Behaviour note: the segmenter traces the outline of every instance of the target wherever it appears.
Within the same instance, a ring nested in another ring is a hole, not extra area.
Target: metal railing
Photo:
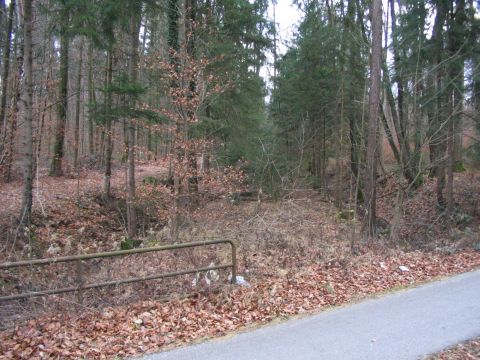
[[[82,292],[85,290],[109,286],[114,286],[131,283],[178,276],[213,270],[225,269],[232,268],[231,283],[236,284],[237,263],[236,254],[236,247],[233,241],[229,240],[211,240],[213,241],[195,242],[138,249],[69,256],[43,259],[27,260],[0,264],[0,270],[4,270],[12,268],[40,265],[46,265],[69,262],[76,262],[76,286],[23,293],[0,297],[0,302],[11,300],[15,300],[39,296],[42,296],[72,292],[78,292],[80,298],[79,303],[82,299]],[[217,266],[212,266],[188,270],[157,274],[153,274],[147,276],[122,279],[97,283],[86,284],[83,275],[83,265],[81,261],[99,258],[105,258],[129,255],[180,249],[197,247],[215,245],[217,244],[230,244],[231,248],[231,263]]]

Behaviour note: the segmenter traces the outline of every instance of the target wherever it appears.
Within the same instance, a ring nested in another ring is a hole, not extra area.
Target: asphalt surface
[[[291,320],[233,336],[143,357],[142,360],[262,360],[270,359],[281,360],[336,359],[334,360],[417,359],[463,341],[480,335],[480,271],[475,271],[405,291],[400,291],[377,299],[373,299],[349,306],[335,309],[304,318]]]

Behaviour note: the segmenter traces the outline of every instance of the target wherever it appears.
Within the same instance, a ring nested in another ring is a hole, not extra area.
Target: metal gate
[[[79,255],[67,256],[63,257],[9,262],[0,265],[0,270],[4,270],[19,267],[48,265],[57,263],[72,262],[76,263],[76,286],[23,293],[0,297],[0,302],[27,298],[72,292],[78,292],[80,296],[83,290],[91,289],[109,286],[114,286],[131,283],[178,276],[213,270],[226,269],[231,268],[232,271],[231,282],[235,284],[237,270],[236,247],[233,241],[229,240],[211,240],[213,241],[195,242],[155,247],[118,251]],[[100,258],[105,258],[171,250],[189,248],[208,246],[217,244],[230,244],[231,248],[231,263],[217,266],[212,266],[187,270],[156,274],[140,277],[129,278],[97,283],[85,283],[83,275],[83,266],[82,261]]]

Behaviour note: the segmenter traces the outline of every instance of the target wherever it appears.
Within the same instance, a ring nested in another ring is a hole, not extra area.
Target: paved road
[[[325,312],[307,318],[292,320],[282,323],[239,334],[230,338],[209,341],[204,343],[144,357],[143,360],[284,360],[333,359],[337,360],[416,359],[449,346],[480,335],[480,270],[425,285],[421,287],[399,292],[377,299],[368,300],[354,305]]]

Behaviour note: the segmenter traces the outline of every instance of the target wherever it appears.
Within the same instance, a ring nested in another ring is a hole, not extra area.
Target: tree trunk
[[[186,33],[185,35],[187,42],[187,56],[190,61],[194,61],[195,57],[195,48],[196,44],[195,41],[196,28],[195,30],[196,14],[197,10],[196,5],[196,0],[187,0],[186,4],[185,29]],[[192,194],[198,194],[198,170],[197,153],[194,140],[192,141],[187,155],[188,157],[188,164],[190,176],[188,180],[189,184],[189,192]],[[190,101],[196,91],[197,84],[195,79],[191,79],[189,83],[189,99]],[[194,123],[196,115],[193,111],[189,111],[189,123]],[[193,136],[189,136],[190,140]]]
[[[7,30],[4,49],[3,58],[2,85],[1,95],[0,102],[0,135],[5,132],[5,124],[7,100],[8,82],[10,67],[10,60],[11,44],[13,24],[13,20],[15,5],[15,0],[11,0],[9,7],[7,25]],[[1,154],[2,145],[4,144],[0,144],[0,152]]]
[[[137,221],[135,203],[135,124],[133,118],[128,121],[127,137],[128,139],[128,173],[127,196],[127,212],[128,238],[133,239],[137,233]],[[140,9],[137,4],[133,4],[134,8],[130,19],[129,30],[131,39],[130,48],[129,70],[130,82],[133,84],[137,82],[138,76],[138,55],[139,37]],[[134,96],[131,97],[129,106],[133,109],[135,106],[135,101]]]
[[[33,93],[32,76],[32,0],[24,0],[24,7],[23,12],[24,18],[23,22],[24,34],[24,73],[22,94],[21,98],[22,114],[24,133],[24,165],[23,188],[22,204],[20,216],[20,223],[25,226],[29,226],[31,222],[32,202],[33,174],[33,142],[32,119],[32,97]]]
[[[396,17],[395,2],[394,0],[390,0],[391,19],[392,37],[394,58],[395,80],[397,85],[398,117],[398,124],[397,135],[399,139],[401,153],[403,164],[401,165],[410,169],[405,170],[409,172],[415,172],[411,169],[412,165],[410,162],[410,150],[406,130],[408,120],[405,113],[404,96],[404,81],[400,61],[401,58],[397,36],[396,25]]]
[[[93,81],[93,44],[90,42],[88,52],[88,100],[90,105],[95,103],[95,91]],[[94,121],[93,112],[89,109],[88,124],[87,132],[88,134],[88,152],[90,156],[93,156],[95,151],[94,146]]]
[[[411,162],[413,162],[406,134],[405,125],[401,125],[405,120],[403,114],[403,110],[397,112],[391,82],[389,77],[387,65],[385,59],[382,62],[383,69],[386,99],[387,104],[389,107],[392,117],[392,122],[394,126],[397,142],[399,146],[398,150],[392,147],[396,160],[402,168],[404,177],[413,188],[417,188],[421,183],[416,175],[417,165]],[[387,135],[390,145],[394,144],[393,135],[389,129]],[[399,87],[398,91],[403,93],[403,87]],[[403,108],[403,102],[398,105]],[[393,139],[391,143],[390,137]]]
[[[65,7],[63,7],[61,16],[60,55],[59,94],[57,109],[57,122],[55,130],[55,135],[52,162],[51,160],[50,175],[53,176],[62,176],[63,174],[62,163],[64,159],[64,143],[68,104],[68,77],[69,55],[69,36],[68,32],[69,18],[69,10]]]
[[[13,160],[14,146],[14,142],[17,129],[18,116],[19,112],[19,105],[21,93],[21,87],[20,83],[24,72],[23,65],[24,52],[22,20],[23,20],[23,10],[21,7],[17,7],[20,21],[16,30],[16,34],[14,44],[14,54],[16,54],[16,58],[15,63],[16,71],[13,88],[13,92],[9,123],[10,125],[9,129],[5,131],[5,143],[8,142],[0,160],[0,164],[5,164],[4,166],[3,173],[5,182],[11,182],[11,171]]]
[[[7,13],[7,9],[6,7],[5,0],[0,0],[0,34],[2,34],[2,39],[3,37],[3,28],[5,20],[6,22]],[[0,64],[0,68],[2,64],[2,62],[1,61]],[[0,42],[1,43],[1,40]],[[0,45],[1,47],[1,44]]]
[[[82,87],[81,86],[82,75],[83,55],[84,40],[82,39],[79,46],[79,54],[78,69],[76,87],[76,98],[75,117],[74,150],[74,158],[73,165],[76,172],[78,169],[78,157],[79,151],[80,119],[81,92]]]
[[[462,47],[465,41],[465,0],[457,0],[454,15],[449,17],[448,44],[448,53],[451,59],[448,68],[448,75],[449,79],[448,84],[448,114],[450,114],[448,129],[447,156],[448,156],[447,189],[447,202],[446,215],[450,220],[454,209],[454,195],[453,197],[454,181],[454,166],[459,168],[462,166],[461,153],[461,141],[460,144],[460,149],[458,149],[457,131],[461,128],[461,117],[463,105],[464,81],[464,57],[462,51]],[[461,131],[459,131],[460,137],[461,140]]]
[[[111,179],[112,163],[111,165],[113,145],[112,140],[112,120],[110,116],[111,109],[112,105],[112,95],[110,91],[107,91],[106,100],[106,136],[105,159],[105,168],[104,179],[103,194],[105,199],[109,199],[111,195],[110,193],[111,189]],[[109,49],[107,56],[107,76],[106,87],[109,88],[112,82],[113,66],[113,50]]]
[[[372,34],[371,56],[370,73],[371,81],[369,97],[369,116],[367,140],[366,168],[365,185],[365,215],[363,227],[365,237],[369,238],[375,235],[376,211],[376,188],[378,137],[378,131],[380,104],[380,83],[381,71],[382,49],[382,0],[373,0],[371,8]]]
[[[446,142],[445,127],[443,123],[446,119],[444,112],[444,101],[445,93],[443,86],[444,68],[442,64],[444,47],[443,34],[443,27],[445,22],[447,10],[443,1],[439,1],[436,7],[437,12],[433,28],[432,41],[434,48],[434,57],[433,66],[435,67],[434,76],[434,81],[436,101],[434,114],[429,129],[429,144],[432,173],[437,179],[436,186],[437,202],[440,207],[445,207],[445,201],[443,195],[443,191],[445,184],[445,158]]]
[[[172,242],[176,242],[178,239],[179,221],[179,199],[181,188],[181,182],[176,164],[181,158],[181,149],[178,144],[182,139],[180,128],[181,124],[177,123],[175,129],[171,131],[172,137],[172,150],[173,156],[170,161],[169,172],[169,177],[172,177],[174,181],[174,187],[173,202],[170,217],[170,237]],[[180,49],[179,31],[180,25],[179,13],[181,5],[179,0],[168,0],[168,33],[169,61],[174,67],[175,71],[178,75],[179,69],[178,53]],[[179,86],[179,81],[174,78],[172,78],[169,85],[173,90]],[[172,54],[174,50],[177,54]]]
[[[464,66],[465,57],[462,48],[466,40],[466,24],[465,0],[458,0],[456,3],[456,9],[453,24],[454,28],[451,35],[451,43],[450,56],[459,56],[460,58],[452,63],[451,78],[451,82],[453,94],[453,131],[454,135],[453,142],[453,156],[454,168],[459,170],[463,169],[463,123],[462,119],[463,115],[464,81],[464,75],[465,71]]]

